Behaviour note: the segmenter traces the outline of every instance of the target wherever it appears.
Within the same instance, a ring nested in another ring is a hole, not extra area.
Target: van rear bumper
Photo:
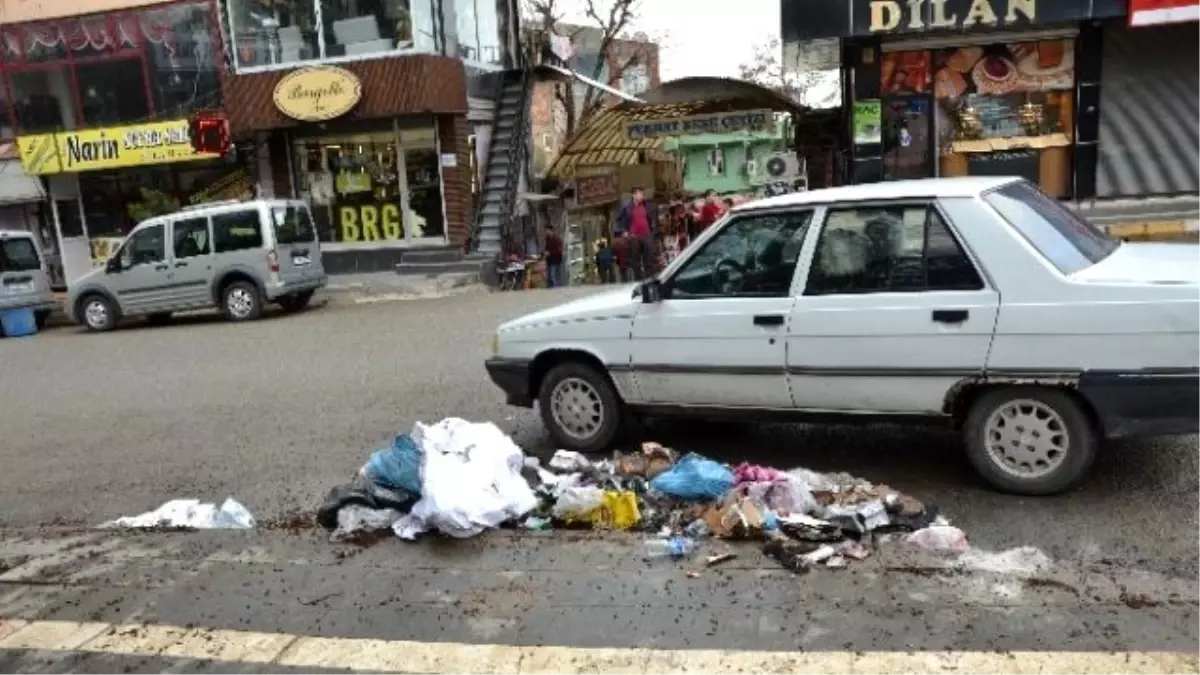
[[[267,292],[268,299],[273,300],[281,296],[308,291],[314,291],[327,285],[327,276],[322,277],[309,280],[289,282],[281,282],[277,285],[267,287]]]
[[[1109,439],[1194,434],[1200,432],[1200,369],[1183,368],[1179,369],[1158,369],[1139,371],[1088,371],[1081,374],[1078,386],[1079,393],[1089,402],[1097,414],[1105,436]]]

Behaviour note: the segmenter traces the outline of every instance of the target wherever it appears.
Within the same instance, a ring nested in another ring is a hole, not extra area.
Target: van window
[[[272,214],[277,244],[305,244],[312,243],[315,239],[315,233],[312,221],[307,209],[299,206],[278,206],[272,208]]]
[[[36,247],[29,237],[0,238],[0,272],[21,272],[38,270],[41,266]]]
[[[220,253],[257,248],[263,247],[263,239],[260,227],[259,211],[255,210],[247,210],[213,215],[212,222],[215,253]]]

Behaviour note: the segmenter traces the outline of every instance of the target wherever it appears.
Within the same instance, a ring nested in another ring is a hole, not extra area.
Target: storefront
[[[464,71],[461,62],[433,55],[419,54],[343,63],[339,66],[316,66],[227,76],[225,92],[234,138],[257,138],[268,150],[266,178],[275,197],[297,197],[309,203],[316,221],[326,269],[332,274],[393,269],[405,250],[417,247],[462,247],[469,234],[472,165]]]
[[[1098,120],[1102,118],[1101,37],[1105,20],[1125,19],[1126,0],[934,0],[913,3],[896,0],[854,0],[845,4],[812,0],[783,0],[783,31],[785,42],[840,37],[845,107],[845,143],[850,155],[845,177],[852,183],[938,176],[983,175],[1020,175],[1060,198],[1088,198],[1096,195]]]
[[[223,160],[193,153],[189,139],[188,116],[197,111],[222,106],[219,76],[222,46],[215,4],[209,0],[150,2],[143,0],[93,0],[72,4],[71,11],[92,13],[71,16],[59,3],[9,3],[9,23],[0,28],[0,138],[16,137],[22,172],[46,187],[46,197],[38,207],[24,209],[26,219],[46,234],[42,244],[60,267],[58,284],[68,283],[87,271],[143,217],[172,206],[201,200],[209,186],[237,168]]]

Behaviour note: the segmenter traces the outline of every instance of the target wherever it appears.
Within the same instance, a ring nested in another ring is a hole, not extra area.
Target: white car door
[[[958,381],[983,374],[993,336],[1000,298],[932,201],[897,203],[876,203],[827,208],[802,293],[792,311],[787,358],[789,383],[798,409],[907,414],[935,414],[943,411],[947,394]]]
[[[793,308],[796,262],[812,214],[811,210],[737,213],[720,226],[721,230],[702,243],[697,250],[683,252],[687,259],[663,281],[661,301],[639,305],[634,318],[631,336],[631,364],[642,404],[780,408],[792,408],[785,370],[787,320]]]

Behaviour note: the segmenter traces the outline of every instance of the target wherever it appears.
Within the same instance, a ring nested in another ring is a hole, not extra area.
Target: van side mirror
[[[662,287],[661,282],[657,279],[648,279],[642,283],[640,288],[643,303],[648,304],[656,303],[662,301]]]
[[[114,256],[106,261],[105,267],[106,273],[110,274],[119,273],[121,269],[120,263],[118,258]]]

